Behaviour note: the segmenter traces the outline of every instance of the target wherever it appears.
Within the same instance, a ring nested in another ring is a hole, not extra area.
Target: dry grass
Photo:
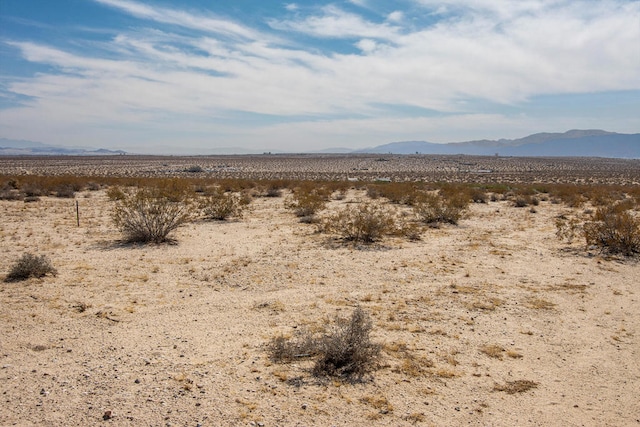
[[[505,392],[509,394],[523,393],[535,388],[539,385],[538,383],[533,381],[527,380],[516,380],[514,381],[508,381],[504,384],[495,384],[493,388],[494,391],[498,391]]]
[[[490,357],[498,359],[502,359],[505,352],[505,350],[502,346],[495,344],[491,344],[489,345],[485,345],[480,348],[480,352]]]

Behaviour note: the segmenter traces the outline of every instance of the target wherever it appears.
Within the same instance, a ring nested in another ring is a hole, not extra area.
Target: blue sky
[[[218,1],[214,0],[0,0],[0,138],[30,140],[59,145],[117,149],[140,153],[205,154],[224,147],[258,150],[308,151],[332,147],[363,148],[401,140],[440,142],[523,137],[531,133],[596,128],[625,133],[640,133],[640,1],[494,0],[367,0],[278,2],[253,0]]]

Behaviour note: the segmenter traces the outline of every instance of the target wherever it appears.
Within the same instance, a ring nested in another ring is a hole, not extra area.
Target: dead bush
[[[193,215],[193,205],[189,197],[185,193],[179,194],[173,188],[151,187],[139,189],[127,195],[117,203],[113,213],[114,222],[124,235],[126,241],[144,243],[162,243],[168,241],[168,235],[173,231],[191,219]]]
[[[634,216],[630,211],[625,209],[623,205],[613,205],[606,207],[598,208],[593,217],[593,221],[589,221],[584,224],[584,233],[586,240],[587,246],[595,246],[604,251],[614,254],[620,254],[626,256],[633,256],[640,253],[640,220]]]
[[[51,264],[49,260],[45,255],[37,256],[30,253],[25,253],[12,267],[5,279],[5,282],[12,282],[25,280],[31,277],[40,278],[48,274],[55,276],[57,275],[57,271]]]
[[[319,357],[314,365],[313,372],[315,376],[336,376],[354,380],[361,380],[363,376],[373,369],[380,353],[381,348],[379,344],[371,342],[370,335],[372,324],[369,315],[358,306],[349,319],[339,319],[332,332],[322,338],[319,342]]]
[[[280,336],[273,339],[268,346],[271,359],[277,362],[289,362],[295,360],[307,358],[316,358],[312,371],[313,375],[319,377],[333,376],[353,381],[359,381],[374,369],[380,354],[381,346],[370,341],[370,333],[372,329],[372,324],[369,315],[358,306],[349,319],[337,318],[331,331],[316,337],[307,330],[302,331],[290,339]]]
[[[398,228],[396,224],[396,216],[394,212],[379,205],[364,203],[357,205],[348,207],[326,218],[321,225],[321,229],[326,232],[334,233],[342,237],[346,241],[369,244],[381,239],[384,235],[394,234]]]

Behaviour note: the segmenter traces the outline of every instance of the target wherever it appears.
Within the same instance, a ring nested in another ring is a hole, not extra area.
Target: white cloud
[[[389,13],[387,17],[387,20],[391,22],[397,23],[401,23],[404,19],[404,12],[397,10],[396,11]]]
[[[302,138],[314,144],[366,146],[400,139],[461,140],[479,137],[509,137],[549,128],[539,120],[474,110],[463,101],[475,100],[516,105],[538,95],[640,90],[640,2],[533,0],[518,2],[483,0],[477,2],[418,0],[425,9],[449,8],[455,15],[444,14],[437,22],[420,26],[401,11],[394,11],[380,24],[333,6],[323,7],[319,14],[298,14],[291,20],[271,21],[272,33],[265,35],[254,29],[210,15],[156,7],[128,0],[95,0],[149,22],[155,26],[124,31],[97,50],[70,50],[41,43],[15,41],[9,43],[25,60],[57,69],[18,79],[1,78],[4,86],[11,92],[29,97],[30,101],[22,107],[3,110],[0,121],[4,136],[49,141],[55,137],[94,138],[95,143],[117,137],[170,139],[181,132],[199,144],[206,139],[202,135],[214,135],[225,145],[251,144],[293,149],[292,144]],[[400,117],[393,106],[428,109],[448,113],[441,117]],[[558,131],[565,127],[594,127],[593,117],[576,117],[570,126],[565,118],[558,118]],[[626,117],[601,119],[615,130],[640,125]],[[313,45],[302,45],[295,32],[322,39],[326,48],[321,52]],[[359,53],[341,54],[330,50],[334,41],[358,47]],[[262,114],[264,122],[277,116],[278,125],[250,124],[249,116]],[[199,31],[196,36],[175,35],[173,24]],[[301,122],[300,115],[314,118]]]
[[[360,38],[365,37],[383,39],[392,39],[398,36],[398,28],[385,23],[381,24],[377,24],[366,20],[359,15],[347,12],[335,6],[332,5],[323,7],[321,15],[317,15],[308,16],[301,20],[272,20],[270,23],[271,27],[278,30],[289,30],[307,34],[318,37],[339,38]]]
[[[287,3],[289,4],[285,4],[285,9],[289,11],[295,11],[299,9],[299,6],[295,3]]]
[[[231,21],[222,19],[216,17],[192,13],[174,9],[148,6],[142,3],[128,0],[93,0],[99,3],[119,9],[139,18],[146,19],[162,23],[177,25],[206,32],[219,34],[231,37],[237,37],[249,39],[259,39],[261,36],[259,32]]]

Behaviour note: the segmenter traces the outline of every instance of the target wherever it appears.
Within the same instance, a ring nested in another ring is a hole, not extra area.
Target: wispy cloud
[[[397,36],[399,28],[386,23],[378,24],[368,21],[359,15],[345,11],[333,5],[329,5],[322,8],[321,14],[307,16],[300,20],[272,20],[270,23],[271,27],[277,30],[283,30],[294,31],[311,35],[317,37],[342,38],[364,37],[384,39],[392,39]]]
[[[237,23],[215,17],[210,14],[195,14],[180,10],[167,8],[149,6],[138,2],[126,0],[93,0],[99,3],[119,9],[133,16],[162,23],[175,25],[211,33],[215,33],[232,37],[250,39],[254,40],[260,38],[260,33]]]

